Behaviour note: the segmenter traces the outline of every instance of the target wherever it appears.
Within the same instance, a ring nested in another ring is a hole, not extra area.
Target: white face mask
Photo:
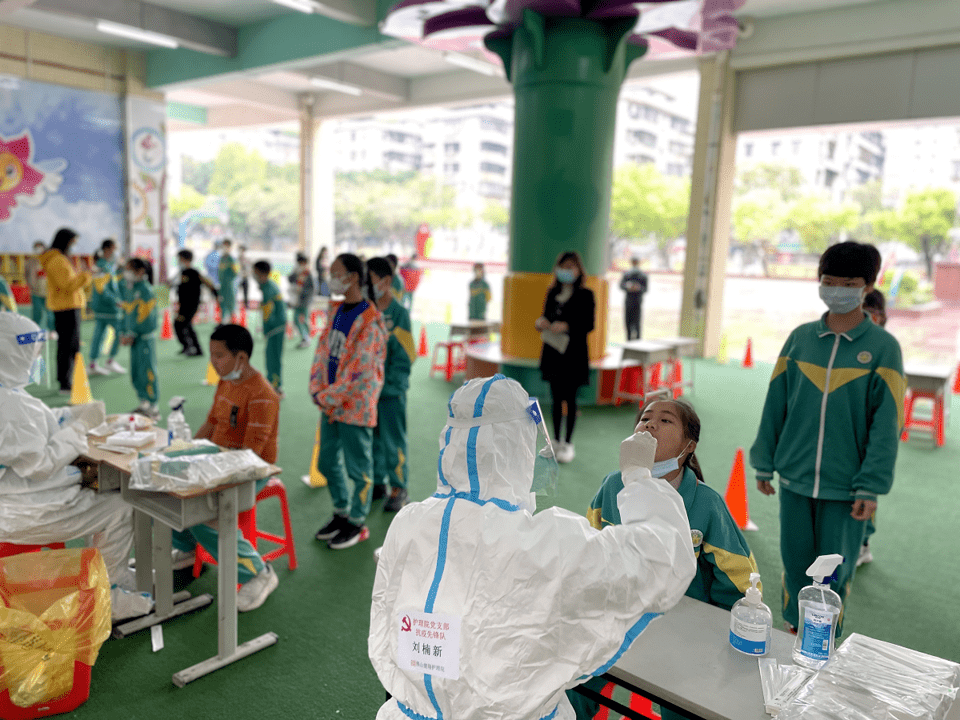
[[[124,269],[123,274],[124,279],[126,283],[130,285],[134,284],[137,280],[137,278],[133,271],[128,269]]]
[[[651,475],[656,478],[663,478],[680,468],[680,460],[684,455],[687,447],[691,444],[688,442],[683,451],[676,457],[664,461],[654,462],[651,471]]]
[[[230,372],[222,376],[222,379],[230,381],[235,381],[239,380],[242,374],[242,369],[239,362],[238,358],[235,363],[234,369]]]
[[[384,296],[386,292],[380,284],[373,284],[373,290],[374,296],[376,300],[380,300]]]
[[[345,295],[345,294],[349,288],[343,280],[339,277],[331,276],[328,285],[331,293],[335,295]]]
[[[859,307],[863,299],[864,287],[835,287],[819,285],[819,295],[830,311],[836,314],[844,314],[852,311]]]

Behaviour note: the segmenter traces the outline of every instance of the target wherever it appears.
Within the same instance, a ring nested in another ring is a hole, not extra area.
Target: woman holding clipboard
[[[580,386],[589,385],[589,365],[587,336],[594,329],[595,301],[593,292],[583,286],[585,273],[581,257],[576,251],[568,251],[559,256],[554,269],[555,281],[546,294],[543,315],[534,323],[544,342],[540,363],[542,379],[550,385],[552,400],[552,416],[557,460],[564,463],[571,462],[575,456],[572,438],[577,416],[577,394]],[[565,437],[560,435],[563,416],[563,403],[566,403],[567,417]]]

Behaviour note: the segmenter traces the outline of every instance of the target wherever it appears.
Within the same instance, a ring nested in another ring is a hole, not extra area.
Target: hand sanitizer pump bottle
[[[772,632],[772,615],[769,607],[762,603],[762,595],[759,587],[760,575],[753,572],[750,576],[751,587],[746,590],[745,597],[737,601],[731,610],[731,623],[729,641],[733,648],[745,654],[759,656],[766,655],[770,648]]]
[[[170,400],[170,404],[171,412],[167,419],[168,434],[170,443],[176,440],[180,440],[189,441],[192,437],[191,432],[184,415],[183,410],[186,401],[184,397],[176,396]]]
[[[820,669],[833,655],[838,622],[841,614],[842,604],[840,596],[829,587],[829,583],[837,567],[843,563],[844,557],[838,554],[819,556],[806,572],[814,580],[813,584],[802,589],[798,594],[799,622],[798,632],[793,653],[794,663],[813,669]]]

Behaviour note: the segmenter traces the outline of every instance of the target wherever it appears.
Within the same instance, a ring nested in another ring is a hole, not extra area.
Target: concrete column
[[[305,104],[301,114],[300,135],[300,203],[299,248],[313,261],[322,247],[328,246],[332,255],[335,236],[334,201],[333,130],[333,123],[316,117],[313,104],[309,103]]]
[[[728,249],[735,164],[736,136],[732,129],[735,74],[729,66],[727,52],[722,52],[715,57],[700,61],[700,93],[694,153],[690,209],[688,218],[686,256],[680,326],[680,335],[699,338],[698,352],[705,358],[717,354],[722,329],[722,305]]]

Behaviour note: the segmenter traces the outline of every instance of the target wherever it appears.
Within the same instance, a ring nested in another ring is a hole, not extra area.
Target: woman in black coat
[[[536,321],[535,326],[538,331],[551,333],[555,343],[544,342],[540,364],[542,379],[551,386],[554,437],[558,462],[571,462],[575,456],[572,439],[577,413],[577,394],[579,387],[589,384],[589,363],[587,337],[595,326],[595,301],[593,292],[583,286],[585,271],[578,252],[563,252],[555,264],[555,281],[546,294],[543,316]],[[561,441],[561,427],[563,416],[563,402],[568,407],[565,440]],[[569,339],[563,353],[555,345],[563,346],[564,339]]]

